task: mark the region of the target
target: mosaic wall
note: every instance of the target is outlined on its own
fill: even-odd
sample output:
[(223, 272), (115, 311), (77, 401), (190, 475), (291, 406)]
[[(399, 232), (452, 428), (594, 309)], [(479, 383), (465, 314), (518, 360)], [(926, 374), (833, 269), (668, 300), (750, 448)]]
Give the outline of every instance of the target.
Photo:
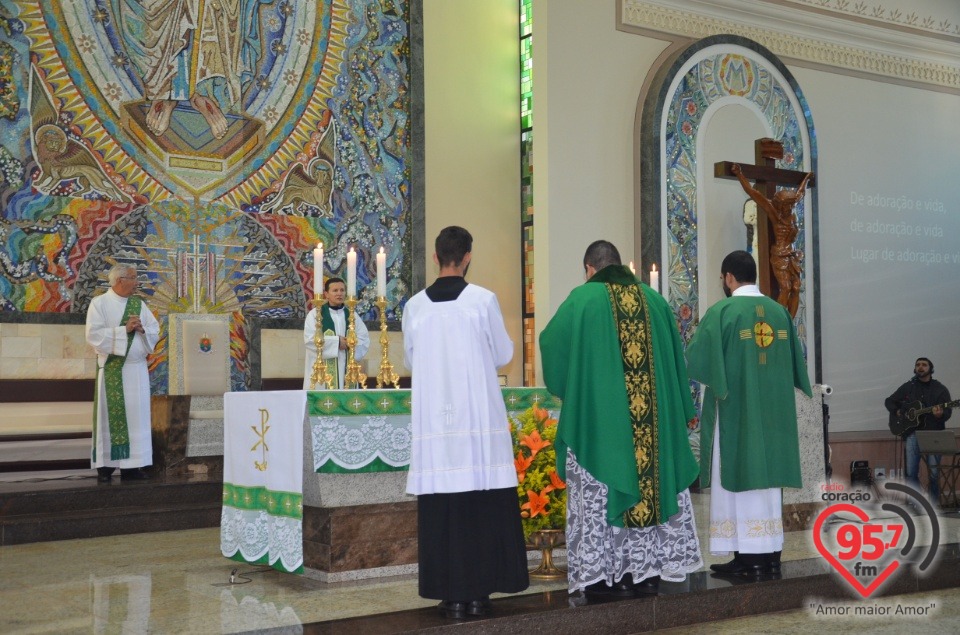
[[(702, 118), (712, 104), (722, 98), (734, 97), (750, 102), (761, 111), (772, 131), (771, 137), (784, 144), (784, 158), (776, 163), (776, 168), (802, 170), (804, 163), (804, 150), (799, 121), (787, 96), (793, 88), (782, 86), (761, 61), (732, 53), (721, 53), (706, 57), (694, 65), (681, 79), (675, 93), (667, 97), (665, 144), (666, 232), (668, 253), (664, 255), (669, 287), (668, 299), (675, 312), (684, 342), (689, 342), (693, 335), (699, 313), (697, 242), (697, 136)], [(801, 284), (801, 299), (796, 321), (800, 341), (806, 345), (805, 313), (807, 281), (806, 269)], [(804, 198), (795, 208), (799, 231), (794, 247), (804, 252), (805, 232)]]
[[(312, 247), (323, 241), (327, 276), (342, 273), (349, 247), (358, 249), (359, 312), (367, 319), (375, 319), (375, 254), (382, 246), (388, 255), (388, 319), (397, 320), (410, 291), (410, 131), (409, 10), (400, 0), (332, 0), (311, 3), (288, 0), (232, 0), (225, 2), (146, 0), (1, 0), (0, 15), (0, 308), (7, 311), (84, 312), (91, 298), (107, 286), (104, 271), (115, 261), (132, 262), (140, 272), (140, 292), (165, 324), (167, 313), (233, 313), (234, 385), (241, 388), (244, 374), (243, 316), (303, 318), (312, 293)], [(155, 391), (165, 391), (165, 344), (153, 359)]]

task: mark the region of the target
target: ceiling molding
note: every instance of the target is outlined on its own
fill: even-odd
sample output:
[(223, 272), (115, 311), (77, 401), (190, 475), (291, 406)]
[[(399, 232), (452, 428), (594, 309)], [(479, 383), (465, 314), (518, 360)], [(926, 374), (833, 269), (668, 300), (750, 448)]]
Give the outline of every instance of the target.
[[(835, 11), (815, 11), (788, 0), (619, 0), (618, 29), (646, 34), (661, 33), (695, 39), (721, 34), (733, 34), (756, 41), (782, 58), (801, 65), (858, 76), (884, 80), (942, 92), (960, 94), (960, 40), (940, 33), (920, 33), (912, 27), (880, 24), (877, 20), (839, 14)], [(829, 0), (812, 0), (820, 4)]]
[(904, 8), (891, 6), (891, 0), (885, 0), (887, 8), (875, 0), (759, 0), (768, 3), (784, 5), (792, 5), (804, 10), (811, 11), (824, 15), (839, 15), (851, 20), (867, 24), (871, 24), (918, 35), (942, 39), (960, 44), (960, 8), (951, 16), (935, 15), (923, 10), (917, 13), (915, 0), (900, 1)]

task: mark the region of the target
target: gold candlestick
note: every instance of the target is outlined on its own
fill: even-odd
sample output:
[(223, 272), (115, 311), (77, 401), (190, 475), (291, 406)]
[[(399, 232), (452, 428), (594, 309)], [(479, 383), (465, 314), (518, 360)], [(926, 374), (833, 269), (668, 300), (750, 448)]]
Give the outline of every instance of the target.
[(377, 376), (377, 388), (383, 388), (385, 384), (388, 386), (392, 384), (395, 388), (399, 388), (399, 376), (393, 372), (393, 366), (389, 359), (389, 340), (386, 321), (386, 312), (387, 300), (383, 295), (377, 298), (376, 304), (380, 311), (380, 331), (381, 357), (380, 369)]
[(322, 296), (315, 295), (311, 302), (316, 310), (316, 327), (314, 339), (314, 343), (317, 349), (317, 358), (313, 366), (310, 389), (312, 390), (319, 384), (324, 385), (328, 390), (333, 389), (337, 389), (337, 386), (332, 386), (334, 379), (329, 370), (327, 364), (323, 361), (322, 356), (325, 340), (325, 336), (322, 325), (322, 307), (326, 301)]
[(351, 296), (346, 299), (345, 303), (348, 311), (348, 328), (346, 337), (347, 343), (347, 355), (344, 384), (344, 388), (354, 388), (359, 384), (361, 388), (365, 388), (366, 375), (362, 373), (359, 362), (356, 361), (354, 352), (357, 344), (357, 336), (355, 328), (355, 307), (358, 302), (356, 296)]

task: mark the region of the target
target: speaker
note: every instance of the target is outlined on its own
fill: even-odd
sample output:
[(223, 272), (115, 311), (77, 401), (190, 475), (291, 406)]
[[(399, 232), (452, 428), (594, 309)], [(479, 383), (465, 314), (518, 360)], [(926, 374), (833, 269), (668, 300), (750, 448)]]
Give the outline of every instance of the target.
[(861, 484), (868, 485), (872, 482), (872, 476), (869, 465), (869, 462), (865, 460), (856, 460), (851, 462), (850, 471), (851, 469), (851, 477), (850, 475), (851, 486), (854, 486), (859, 483)]

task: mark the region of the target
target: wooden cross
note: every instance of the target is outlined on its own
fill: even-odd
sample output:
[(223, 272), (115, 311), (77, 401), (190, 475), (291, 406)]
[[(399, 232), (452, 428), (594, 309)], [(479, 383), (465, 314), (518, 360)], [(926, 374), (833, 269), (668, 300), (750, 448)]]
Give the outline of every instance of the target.
[[(789, 186), (795, 188), (801, 185), (808, 172), (775, 168), (776, 160), (784, 158), (783, 143), (770, 138), (762, 138), (755, 141), (755, 165), (741, 164), (742, 175), (747, 179), (755, 182), (755, 189), (762, 193), (769, 199), (773, 199), (778, 186)], [(770, 262), (770, 247), (775, 241), (772, 224), (762, 209), (757, 208), (758, 268), (758, 284), (761, 292), (770, 297), (777, 298), (780, 292), (779, 284), (773, 274)], [(714, 174), (716, 178), (737, 179), (731, 169), (735, 162), (723, 161), (714, 164)], [(816, 183), (814, 175), (810, 175), (806, 187), (814, 187)]]

